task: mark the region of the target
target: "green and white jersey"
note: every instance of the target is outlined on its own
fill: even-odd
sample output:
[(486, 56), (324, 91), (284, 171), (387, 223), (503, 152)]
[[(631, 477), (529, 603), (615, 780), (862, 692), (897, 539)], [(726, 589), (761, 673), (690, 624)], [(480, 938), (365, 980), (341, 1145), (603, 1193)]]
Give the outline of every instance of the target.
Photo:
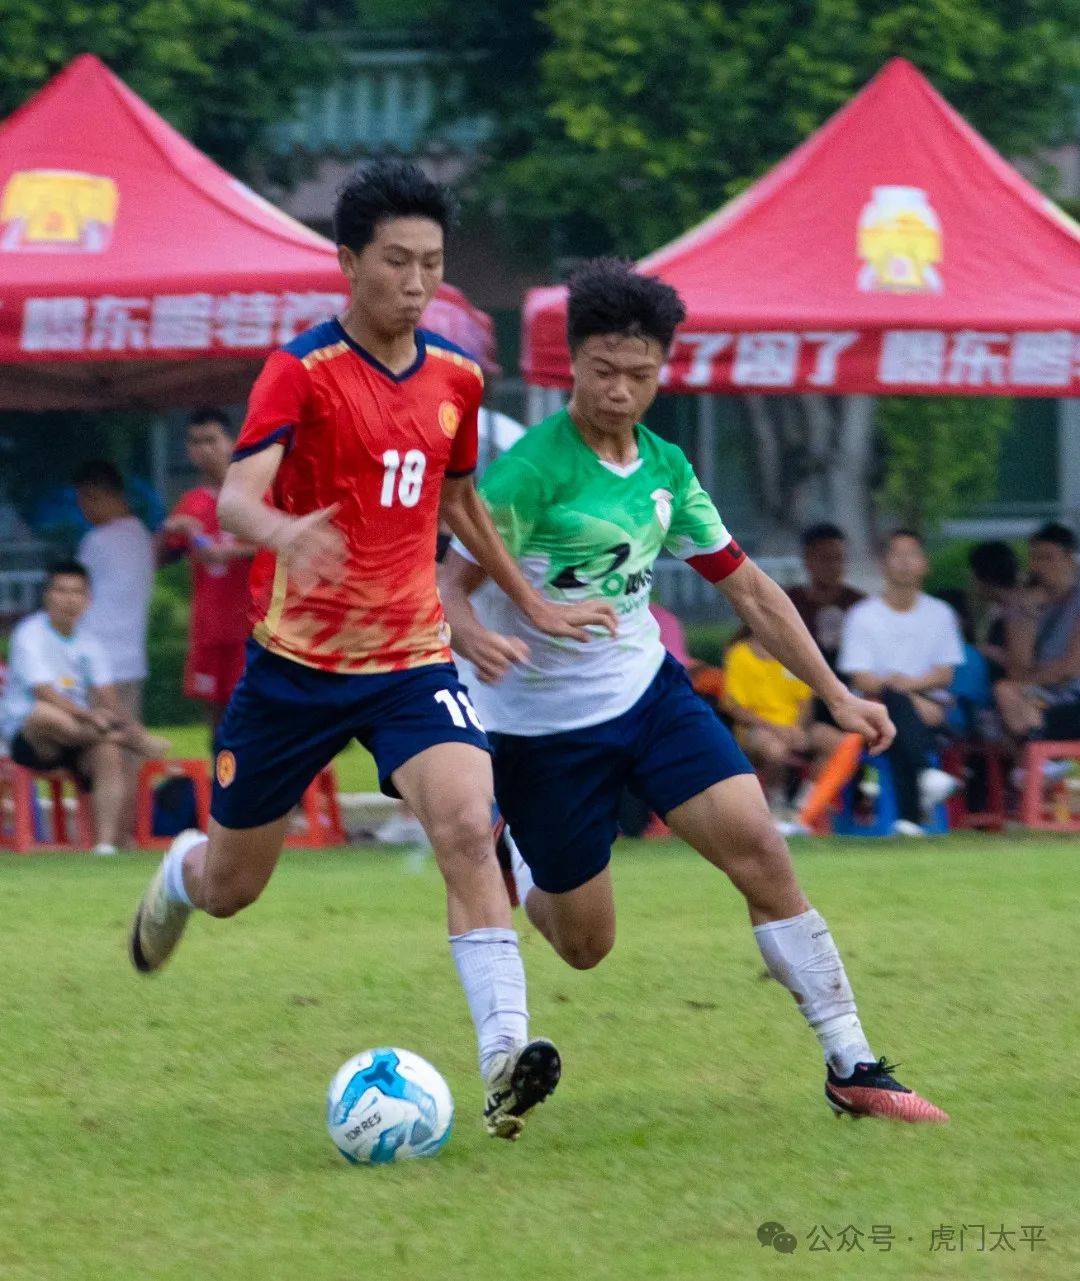
[(531, 660), (514, 668), (495, 686), (483, 686), (459, 660), (485, 727), (498, 732), (534, 736), (590, 726), (623, 714), (642, 696), (664, 660), (658, 625), (648, 609), (653, 565), (663, 548), (682, 559), (719, 552), (732, 541), (710, 497), (703, 490), (682, 450), (640, 425), (636, 428), (639, 458), (625, 468), (602, 461), (583, 441), (567, 411), (562, 411), (530, 429), (520, 441), (488, 467), (479, 489), (507, 546), (530, 582), (548, 599), (562, 604), (597, 599), (612, 603), (620, 620), (617, 637), (597, 628), (589, 643), (550, 637), (533, 628), (519, 609), (492, 583), (485, 583), (472, 599), (478, 615), (488, 629), (525, 640)]

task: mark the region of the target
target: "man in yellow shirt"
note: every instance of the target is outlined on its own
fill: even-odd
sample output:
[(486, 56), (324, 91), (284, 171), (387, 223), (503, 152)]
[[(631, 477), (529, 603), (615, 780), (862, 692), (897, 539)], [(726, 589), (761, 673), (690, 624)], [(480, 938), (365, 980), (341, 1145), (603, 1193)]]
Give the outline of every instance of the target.
[(734, 722), (736, 736), (760, 774), (771, 808), (783, 808), (786, 769), (801, 763), (809, 756), (817, 760), (830, 754), (841, 736), (841, 732), (823, 723), (810, 724), (812, 692), (809, 686), (790, 673), (752, 635), (736, 640), (725, 656), (725, 710)]

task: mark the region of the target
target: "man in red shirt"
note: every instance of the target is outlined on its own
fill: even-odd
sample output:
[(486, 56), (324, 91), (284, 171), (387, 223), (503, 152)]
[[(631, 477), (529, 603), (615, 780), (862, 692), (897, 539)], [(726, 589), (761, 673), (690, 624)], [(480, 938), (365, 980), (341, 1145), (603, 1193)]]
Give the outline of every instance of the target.
[(184, 696), (207, 703), (214, 738), (245, 661), (244, 646), (251, 629), (249, 613), (249, 578), (253, 548), (219, 527), (216, 501), (230, 463), (234, 444), (226, 415), (217, 409), (203, 409), (194, 413), (187, 424), (186, 443), (189, 460), (203, 478), (203, 484), (184, 492), (162, 529), (159, 563), (166, 563), (186, 554), (190, 557), (192, 588), (188, 654), (184, 674)]
[(413, 165), (385, 159), (353, 177), (339, 194), (333, 225), (351, 301), (342, 317), (317, 326), (270, 356), (252, 391), (245, 422), (217, 504), (223, 527), (261, 549), (251, 572), (256, 622), (244, 672), (219, 730), (209, 837), (189, 832), (177, 838), (139, 905), (131, 936), (132, 961), (143, 973), (158, 969), (174, 950), (193, 907), (224, 918), (257, 899), (277, 864), (289, 811), (318, 772), (355, 736), (373, 753), (384, 792), (403, 798), (424, 826), (446, 884), (451, 947), (478, 1034), (487, 1133), (510, 1140), (519, 1137), (523, 1114), (552, 1093), (560, 1072), (559, 1054), (548, 1040), (528, 1040), (524, 974), (491, 833), (492, 779), (488, 740), (453, 666), (435, 575), (436, 533), (440, 516), (491, 578), (547, 634), (588, 641), (587, 625), (616, 629), (610, 605), (554, 606), (529, 585), (507, 551), (473, 485), (483, 373), (464, 351), (416, 325), (442, 278), (448, 195)]

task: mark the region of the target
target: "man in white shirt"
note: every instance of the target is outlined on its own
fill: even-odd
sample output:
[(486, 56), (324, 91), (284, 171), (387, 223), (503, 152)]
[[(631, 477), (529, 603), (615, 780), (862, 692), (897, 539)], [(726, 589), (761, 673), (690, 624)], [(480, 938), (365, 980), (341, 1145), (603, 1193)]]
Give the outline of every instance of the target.
[[(79, 467), (74, 479), (77, 500), (83, 514), (93, 527), (80, 542), (76, 557), (90, 572), (91, 603), (82, 624), (87, 633), (100, 643), (108, 656), (118, 705), (132, 722), (142, 720), (143, 686), (148, 673), (147, 642), (148, 616), (155, 569), (155, 552), (151, 533), (131, 511), (125, 497), (123, 479), (115, 467), (105, 460), (92, 460)], [(121, 825), (121, 837), (129, 836), (134, 827), (138, 758), (132, 753), (125, 754), (126, 797)]]
[(148, 530), (132, 513), (124, 494), (123, 480), (113, 465), (101, 459), (83, 463), (73, 479), (80, 510), (93, 527), (81, 540), (76, 556), (90, 574), (91, 601), (82, 625), (85, 631), (101, 644), (108, 656), (120, 703), (132, 719), (140, 719), (142, 687), (148, 672), (146, 646), (149, 607), (155, 567), (153, 540)]
[(52, 566), (47, 577), (42, 610), (22, 620), (12, 632), (8, 676), (0, 711), (0, 730), (15, 762), (33, 770), (69, 769), (83, 790), (92, 792), (98, 854), (115, 854), (126, 793), (123, 754), (125, 749), (149, 757), (160, 755), (169, 745), (153, 737), (119, 708), (105, 650), (81, 625), (89, 600), (87, 570), (74, 560)]
[(895, 828), (899, 835), (921, 835), (922, 812), (943, 800), (957, 787), (957, 780), (930, 765), (934, 729), (943, 723), (954, 669), (963, 662), (963, 642), (955, 614), (946, 603), (921, 592), (929, 567), (921, 537), (911, 530), (901, 529), (890, 535), (883, 558), (884, 592), (852, 606), (845, 618), (838, 667), (858, 693), (882, 698), (898, 731), (888, 754), (894, 775), (900, 819)]

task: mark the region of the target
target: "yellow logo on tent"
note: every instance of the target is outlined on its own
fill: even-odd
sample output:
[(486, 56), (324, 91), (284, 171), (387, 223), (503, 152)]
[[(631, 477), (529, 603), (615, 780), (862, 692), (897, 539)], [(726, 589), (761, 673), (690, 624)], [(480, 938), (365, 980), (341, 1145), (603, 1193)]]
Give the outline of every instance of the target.
[(105, 251), (110, 241), (119, 199), (117, 184), (111, 178), (72, 171), (54, 170), (35, 170), (12, 173), (0, 197), (0, 250), (11, 252), (65, 251), (94, 253)]
[(864, 264), (859, 273), (858, 286), (861, 291), (918, 292), (940, 292), (943, 283), (936, 266), (942, 261), (942, 238), (940, 222), (925, 192), (918, 188), (902, 186), (882, 186), (873, 188), (872, 197), (860, 214), (857, 236), (858, 253)]

